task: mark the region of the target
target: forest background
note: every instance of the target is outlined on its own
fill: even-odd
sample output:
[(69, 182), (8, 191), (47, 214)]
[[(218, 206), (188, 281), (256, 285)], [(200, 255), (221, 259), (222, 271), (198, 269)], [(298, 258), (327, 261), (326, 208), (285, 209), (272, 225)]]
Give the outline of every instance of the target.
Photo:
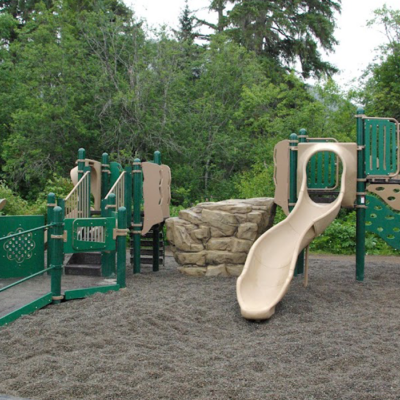
[[(400, 118), (400, 11), (384, 7), (375, 11), (375, 16), (369, 25), (385, 30), (389, 43), (381, 48), (379, 55), (360, 78), (356, 90), (343, 91), (335, 82), (336, 67), (322, 59), (321, 52), (333, 52), (336, 44), (334, 15), (341, 7), (340, 0), (275, 0), (266, 2), (257, 0), (204, 0), (217, 17), (216, 24), (200, 19), (186, 5), (182, 10), (178, 29), (172, 32), (167, 27), (149, 30), (124, 3), (118, 0), (0, 0), (0, 198), (7, 198), (6, 214), (44, 214), (47, 193), (53, 192), (60, 196), (67, 194), (71, 187), (69, 171), (75, 164), (78, 148), (84, 147), (88, 158), (100, 160), (103, 152), (109, 153), (111, 159), (125, 165), (132, 162), (134, 158), (151, 159), (154, 150), (161, 150), (163, 162), (171, 167), (173, 212), (204, 200), (273, 196), (273, 149), (276, 143), (303, 127), (313, 137), (334, 137), (341, 141), (355, 141), (355, 120), (356, 104), (362, 104), (367, 115)], [(314, 250), (347, 253), (354, 253), (355, 229), (354, 212), (342, 211), (340, 216), (314, 244)], [(366, 244), (369, 252), (388, 253), (388, 246), (370, 235)], [(312, 86), (304, 82), (312, 76), (319, 82)], [(210, 35), (200, 33), (203, 26), (209, 27)]]

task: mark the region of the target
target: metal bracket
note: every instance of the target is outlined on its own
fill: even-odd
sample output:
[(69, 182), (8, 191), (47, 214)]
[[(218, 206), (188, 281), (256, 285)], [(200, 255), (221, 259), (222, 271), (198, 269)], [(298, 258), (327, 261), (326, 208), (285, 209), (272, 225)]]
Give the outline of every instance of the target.
[(47, 207), (54, 207), (58, 205), (55, 203), (47, 203)]
[(64, 230), (62, 235), (53, 235), (55, 234), (50, 235), (51, 240), (52, 239), (56, 239), (63, 240), (65, 242), (67, 242), (67, 238), (68, 232), (65, 230)]
[(113, 237), (114, 241), (118, 236), (125, 236), (129, 233), (129, 229), (124, 229), (114, 228), (113, 231)]

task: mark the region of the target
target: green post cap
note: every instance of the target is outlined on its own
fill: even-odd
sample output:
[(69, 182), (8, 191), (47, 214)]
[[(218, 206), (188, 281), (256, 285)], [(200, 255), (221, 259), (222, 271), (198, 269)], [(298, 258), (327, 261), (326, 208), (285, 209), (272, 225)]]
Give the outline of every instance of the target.
[(357, 109), (357, 115), (363, 115), (364, 113), (364, 109), (361, 107)]
[(80, 148), (78, 151), (78, 158), (83, 160), (84, 158), (85, 160), (85, 150), (84, 148)]

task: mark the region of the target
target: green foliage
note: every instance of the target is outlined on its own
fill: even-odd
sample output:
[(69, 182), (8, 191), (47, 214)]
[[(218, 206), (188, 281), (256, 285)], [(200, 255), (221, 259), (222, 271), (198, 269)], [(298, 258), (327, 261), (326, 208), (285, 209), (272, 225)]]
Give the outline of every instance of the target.
[(34, 210), (29, 206), (27, 201), (23, 199), (15, 193), (2, 181), (0, 181), (0, 199), (6, 199), (7, 203), (3, 209), (0, 213), (1, 216), (3, 214), (8, 215), (28, 215), (34, 213)]
[[(252, 0), (212, 0), (210, 4), (210, 9), (218, 12), (218, 23), (214, 24), (200, 20), (198, 21), (218, 32), (224, 31), (236, 42), (270, 61), (271, 64), (284, 67), (293, 65), (297, 61), (301, 64), (303, 77), (308, 77), (313, 74), (319, 76), (336, 72), (336, 68), (327, 62), (322, 61), (318, 48), (321, 48), (328, 52), (333, 50), (333, 46), (337, 43), (333, 35), (335, 27), (334, 12), (340, 10), (340, 1), (327, 0), (323, 1), (307, 0), (291, 2), (283, 0), (266, 1)], [(232, 9), (227, 10), (227, 3), (233, 3)]]
[(372, 63), (364, 74), (364, 86), (360, 94), (361, 101), (365, 104), (366, 112), (370, 115), (378, 115), (382, 117), (391, 117), (400, 120), (400, 89), (397, 83), (400, 67), (400, 10), (392, 10), (385, 6), (380, 9), (376, 10), (374, 19), (369, 21), (369, 25), (375, 27), (377, 26), (385, 32), (388, 40), (388, 44), (381, 47), (381, 53), (376, 62)]

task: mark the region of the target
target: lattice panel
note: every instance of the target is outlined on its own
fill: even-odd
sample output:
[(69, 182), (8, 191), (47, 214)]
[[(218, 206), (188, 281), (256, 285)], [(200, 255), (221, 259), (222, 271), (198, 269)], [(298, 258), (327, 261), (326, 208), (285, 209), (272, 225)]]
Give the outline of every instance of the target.
[(371, 195), (367, 195), (366, 224), (366, 230), (375, 233), (388, 243), (392, 247), (396, 249), (400, 249), (400, 214), (394, 212), (383, 202), (379, 199)]
[[(44, 231), (41, 230), (13, 237), (0, 243), (0, 278), (15, 278), (28, 276), (43, 269), (44, 267)], [(0, 237), (4, 237), (15, 234), (44, 225), (44, 217), (40, 216), (2, 216), (0, 219)]]
[(369, 118), (364, 120), (365, 144), (365, 162), (367, 175), (384, 176), (396, 173), (398, 160), (397, 137), (397, 124), (389, 120)]

